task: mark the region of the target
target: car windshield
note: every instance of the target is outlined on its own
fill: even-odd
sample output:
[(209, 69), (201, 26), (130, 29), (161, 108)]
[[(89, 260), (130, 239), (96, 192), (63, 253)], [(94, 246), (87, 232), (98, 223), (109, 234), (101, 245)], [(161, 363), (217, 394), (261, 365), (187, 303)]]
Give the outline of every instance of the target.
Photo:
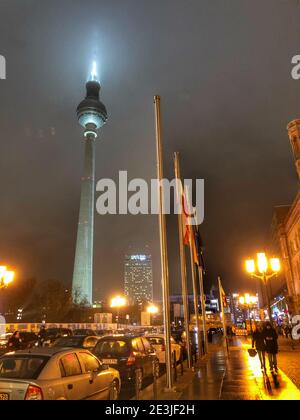
[(11, 357), (4, 357), (0, 359), (0, 378), (19, 379), (37, 379), (41, 371), (46, 364), (49, 359), (48, 357), (36, 356), (38, 357), (28, 356), (17, 356)]
[(99, 342), (96, 348), (96, 352), (97, 354), (102, 356), (106, 355), (115, 356), (122, 356), (127, 354), (128, 352), (128, 347), (126, 342), (122, 340), (104, 340)]
[(80, 347), (82, 344), (82, 338), (76, 337), (64, 337), (58, 339), (54, 342), (53, 347)]
[(160, 337), (147, 337), (148, 341), (153, 345), (164, 345), (164, 338)]

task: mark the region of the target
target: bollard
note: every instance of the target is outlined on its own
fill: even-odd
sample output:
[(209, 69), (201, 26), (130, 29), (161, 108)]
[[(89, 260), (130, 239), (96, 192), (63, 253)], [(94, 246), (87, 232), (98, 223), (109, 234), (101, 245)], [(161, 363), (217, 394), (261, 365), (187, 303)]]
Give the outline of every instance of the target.
[(183, 352), (181, 351), (180, 355), (180, 359), (179, 364), (180, 362), (181, 376), (185, 375), (184, 374), (184, 370), (183, 361)]
[(157, 363), (154, 359), (152, 362), (153, 384), (153, 397), (155, 401), (156, 399), (157, 401), (158, 397), (157, 381), (159, 373), (157, 367)]
[(140, 393), (142, 385), (141, 382), (141, 373), (140, 369), (136, 369), (135, 372), (135, 388), (136, 400), (139, 400), (140, 398)]
[(173, 366), (174, 378), (174, 382), (178, 381), (177, 380), (177, 372), (176, 357), (176, 351), (175, 351), (171, 354), (173, 354)]

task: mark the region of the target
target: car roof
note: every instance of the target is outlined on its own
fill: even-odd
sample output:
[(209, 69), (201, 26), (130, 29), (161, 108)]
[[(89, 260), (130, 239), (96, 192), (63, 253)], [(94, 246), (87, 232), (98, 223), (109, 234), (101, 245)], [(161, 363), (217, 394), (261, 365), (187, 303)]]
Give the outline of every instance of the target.
[(87, 334), (81, 334), (79, 335), (70, 336), (64, 337), (60, 337), (56, 340), (69, 340), (80, 339), (91, 338), (95, 338), (99, 339), (99, 337), (95, 335)]
[[(38, 348), (34, 349), (20, 350), (8, 353), (2, 356), (11, 356), (16, 355), (16, 356), (20, 355), (35, 356), (46, 356), (51, 357), (57, 354), (61, 353), (61, 354), (77, 351), (77, 350), (82, 352), (83, 350), (83, 349), (77, 349), (73, 348), (74, 349), (66, 348), (62, 348), (47, 347), (43, 348)], [(84, 351), (89, 351), (87, 350), (84, 349)]]
[(106, 339), (117, 340), (131, 340), (137, 338), (142, 338), (138, 335), (128, 335), (122, 334), (124, 335), (110, 335), (104, 336), (99, 338), (99, 341), (108, 340)]

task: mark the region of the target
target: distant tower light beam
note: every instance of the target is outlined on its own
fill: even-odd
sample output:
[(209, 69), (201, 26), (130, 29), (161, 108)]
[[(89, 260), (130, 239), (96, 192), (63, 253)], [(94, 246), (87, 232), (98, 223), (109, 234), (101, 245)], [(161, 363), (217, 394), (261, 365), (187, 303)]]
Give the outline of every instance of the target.
[(98, 75), (97, 66), (97, 62), (94, 60), (92, 64), (91, 77), (91, 81), (98, 81)]

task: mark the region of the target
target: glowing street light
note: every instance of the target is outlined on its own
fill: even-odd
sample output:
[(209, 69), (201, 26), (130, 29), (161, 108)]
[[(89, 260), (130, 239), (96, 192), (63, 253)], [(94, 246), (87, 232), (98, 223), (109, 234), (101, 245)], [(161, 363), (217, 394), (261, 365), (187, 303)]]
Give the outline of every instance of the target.
[(6, 287), (11, 283), (13, 282), (15, 274), (14, 271), (8, 271), (6, 266), (0, 266), (0, 288), (2, 288)]
[(119, 325), (119, 320), (120, 310), (121, 308), (126, 306), (127, 302), (125, 298), (120, 296), (115, 296), (117, 297), (112, 298), (111, 303), (111, 308), (116, 308), (117, 310), (117, 330)]
[(117, 297), (112, 298), (111, 303), (111, 308), (120, 308), (125, 306), (126, 304), (126, 300), (125, 298), (120, 296), (115, 296)]
[(13, 282), (15, 273), (12, 271), (6, 271), (4, 274), (3, 278), (3, 282), (6, 287), (9, 284)]
[(257, 253), (257, 260), (251, 259), (247, 260), (245, 264), (246, 270), (250, 275), (263, 281), (266, 291), (267, 302), (268, 308), (268, 314), (271, 323), (272, 321), (272, 314), (270, 302), (270, 298), (268, 289), (267, 284), (268, 280), (277, 275), (281, 268), (280, 260), (277, 258), (268, 258), (265, 253)]
[(159, 308), (153, 304), (149, 305), (147, 308), (147, 312), (150, 314), (154, 315), (158, 313), (159, 312)]
[(256, 296), (252, 296), (248, 293), (247, 292), (244, 296), (240, 296), (239, 299), (239, 301), (240, 305), (246, 307), (248, 310), (248, 315), (250, 322), (251, 333), (253, 332), (251, 314), (251, 306), (257, 305), (258, 301), (258, 297)]

